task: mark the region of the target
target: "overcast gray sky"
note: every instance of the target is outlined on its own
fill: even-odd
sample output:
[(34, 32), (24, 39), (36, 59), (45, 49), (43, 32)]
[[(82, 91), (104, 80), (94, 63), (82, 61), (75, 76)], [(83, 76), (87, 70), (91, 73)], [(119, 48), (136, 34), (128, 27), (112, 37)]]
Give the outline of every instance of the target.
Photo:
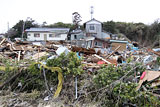
[(94, 18), (102, 22), (107, 21), (113, 20), (113, 21), (134, 22), (142, 22), (146, 24), (148, 24), (153, 23), (156, 19), (160, 18), (160, 0), (0, 0), (0, 33), (3, 33), (7, 31), (7, 24), (9, 21), (9, 25), (10, 29), (14, 25), (20, 20), (26, 20), (27, 16), (38, 22), (36, 23), (42, 24), (45, 20), (48, 24), (52, 24), (57, 22), (72, 23), (72, 14), (73, 12), (77, 12), (82, 16), (82, 20), (81, 24), (91, 19), (90, 12), (90, 6), (94, 6)]

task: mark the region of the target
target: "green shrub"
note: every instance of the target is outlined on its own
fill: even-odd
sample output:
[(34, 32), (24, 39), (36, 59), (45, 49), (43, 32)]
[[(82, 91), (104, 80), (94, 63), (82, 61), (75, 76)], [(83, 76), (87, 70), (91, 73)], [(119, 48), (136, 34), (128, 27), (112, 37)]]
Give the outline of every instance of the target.
[(70, 52), (70, 54), (69, 52), (66, 56), (65, 53), (62, 53), (61, 55), (54, 59), (47, 60), (47, 66), (54, 67), (60, 67), (62, 69), (63, 73), (63, 75), (67, 75), (70, 74), (74, 76), (82, 74), (84, 72), (82, 68), (81, 62), (80, 58), (79, 60), (75, 52)]
[[(144, 68), (142, 67), (138, 67), (135, 69), (133, 69), (133, 72), (129, 73), (128, 72), (133, 68), (132, 66), (122, 67), (107, 66), (97, 71), (98, 73), (95, 75), (93, 80), (96, 88), (98, 89), (96, 90), (100, 90), (98, 96), (97, 94), (93, 94), (92, 93), (93, 97), (97, 97), (97, 101), (101, 102), (101, 106), (139, 106), (159, 106), (160, 104), (160, 100), (159, 102), (158, 98), (147, 92), (143, 91), (136, 91), (137, 84), (132, 81), (127, 81), (124, 79), (136, 74), (135, 73), (136, 71), (140, 72), (140, 73), (144, 71)], [(125, 78), (120, 81), (116, 81), (123, 77), (127, 72), (128, 74)], [(137, 66), (141, 64), (139, 64), (134, 65)]]

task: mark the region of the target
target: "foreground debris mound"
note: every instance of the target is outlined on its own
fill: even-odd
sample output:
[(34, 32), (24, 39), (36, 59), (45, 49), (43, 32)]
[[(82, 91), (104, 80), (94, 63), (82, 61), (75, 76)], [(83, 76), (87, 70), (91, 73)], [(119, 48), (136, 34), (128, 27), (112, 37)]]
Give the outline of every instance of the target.
[[(1, 92), (0, 94), (4, 99), (6, 96), (6, 101), (1, 102), (3, 106), (22, 106), (26, 104), (28, 106), (36, 104), (37, 107), (41, 102), (41, 105), (51, 105), (54, 101), (58, 100), (62, 102), (61, 106), (85, 106), (89, 105), (104, 106), (147, 106), (145, 105), (154, 106), (160, 106), (159, 95), (160, 95), (159, 91), (160, 82), (159, 84), (160, 70), (160, 60), (159, 49), (147, 49), (143, 48), (139, 49), (131, 46), (124, 51), (117, 50), (122, 46), (118, 46), (114, 50), (106, 49), (108, 50), (99, 49), (98, 51), (93, 48), (89, 49), (84, 48), (76, 46), (63, 42), (46, 42), (45, 45), (35, 45), (31, 43), (25, 42), (20, 41), (12, 42), (6, 39), (2, 39), (0, 43), (0, 84), (0, 88)], [(12, 97), (15, 95), (15, 99)], [(7, 98), (11, 99), (7, 101)], [(90, 102), (96, 102), (94, 104)]]

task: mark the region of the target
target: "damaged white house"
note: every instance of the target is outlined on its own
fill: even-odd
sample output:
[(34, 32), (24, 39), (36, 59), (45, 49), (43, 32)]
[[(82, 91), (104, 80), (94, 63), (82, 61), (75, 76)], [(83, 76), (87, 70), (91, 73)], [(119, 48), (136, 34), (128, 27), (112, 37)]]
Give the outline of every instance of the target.
[(67, 39), (67, 35), (68, 35), (70, 29), (68, 28), (32, 28), (24, 30), (27, 32), (27, 41), (56, 41), (65, 40)]
[[(106, 32), (105, 33), (102, 29), (102, 23), (99, 21), (93, 18), (93, 19), (90, 20), (85, 23), (84, 24), (84, 31), (80, 30), (76, 30), (71, 32), (71, 36), (70, 38), (71, 42), (75, 41), (75, 45), (87, 48), (94, 48), (96, 47), (101, 48), (105, 48), (109, 46), (109, 44), (110, 34)], [(83, 45), (85, 46), (82, 46), (82, 40), (84, 41)]]

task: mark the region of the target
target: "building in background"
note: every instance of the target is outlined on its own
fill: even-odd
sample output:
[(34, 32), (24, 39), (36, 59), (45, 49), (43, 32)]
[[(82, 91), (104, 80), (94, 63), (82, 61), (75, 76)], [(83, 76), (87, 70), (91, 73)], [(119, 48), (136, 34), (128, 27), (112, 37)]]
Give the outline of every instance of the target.
[(110, 40), (111, 46), (111, 50), (115, 50), (116, 48), (120, 46), (121, 47), (117, 50), (120, 51), (126, 51), (127, 50), (127, 46), (129, 42), (128, 41), (116, 40)]
[(5, 36), (5, 34), (0, 34), (0, 38), (4, 38)]
[(109, 45), (110, 35), (112, 34), (103, 31), (102, 28), (102, 23), (99, 21), (95, 19), (92, 19), (90, 20), (85, 23), (84, 24), (84, 29), (83, 31), (79, 29), (73, 30), (70, 34), (70, 39), (69, 39), (73, 45), (76, 45), (80, 47), (89, 48), (107, 48)]
[(63, 41), (67, 39), (67, 35), (68, 35), (70, 29), (68, 28), (32, 28), (24, 30), (27, 32), (27, 41)]

